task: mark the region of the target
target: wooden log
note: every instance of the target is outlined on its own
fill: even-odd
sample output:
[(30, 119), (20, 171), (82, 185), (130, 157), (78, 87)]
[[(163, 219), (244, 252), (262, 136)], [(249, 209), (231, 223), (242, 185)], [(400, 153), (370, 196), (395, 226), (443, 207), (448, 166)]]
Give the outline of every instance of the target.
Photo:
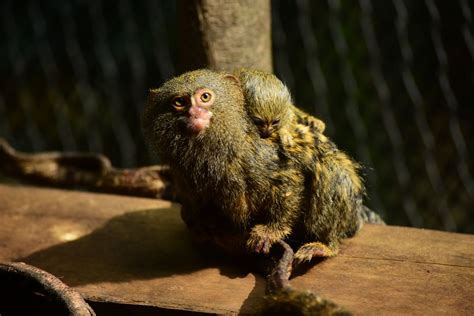
[(179, 51), (180, 55), (179, 72), (183, 72), (203, 68), (208, 68), (216, 70), (225, 70), (229, 71), (241, 67), (254, 68), (272, 72), (271, 29), (271, 9), (269, 0), (246, 0), (236, 1), (214, 0), (180, 0), (178, 4), (178, 17), (176, 26), (179, 31)]
[[(179, 216), (179, 205), (167, 201), (150, 199), (0, 184), (0, 261), (22, 261), (48, 271), (79, 291), (91, 304), (103, 310), (123, 308), (130, 312), (146, 309), (154, 311), (186, 311), (223, 314), (252, 313), (261, 301), (265, 290), (265, 279), (252, 271), (245, 263), (199, 247), (192, 240)], [(292, 279), (292, 285), (299, 289), (308, 289), (349, 309), (357, 314), (368, 315), (441, 315), (468, 315), (474, 312), (474, 236), (436, 231), (401, 227), (366, 225), (356, 237), (345, 241), (339, 255), (302, 270)]]

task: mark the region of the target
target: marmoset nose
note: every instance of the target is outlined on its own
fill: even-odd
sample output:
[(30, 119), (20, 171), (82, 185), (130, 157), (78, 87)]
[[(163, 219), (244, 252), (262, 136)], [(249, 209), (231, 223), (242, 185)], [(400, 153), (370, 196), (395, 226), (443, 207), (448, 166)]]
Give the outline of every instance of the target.
[(267, 138), (271, 136), (272, 132), (272, 130), (271, 129), (267, 127), (268, 128), (262, 128), (260, 131), (261, 137), (263, 138)]

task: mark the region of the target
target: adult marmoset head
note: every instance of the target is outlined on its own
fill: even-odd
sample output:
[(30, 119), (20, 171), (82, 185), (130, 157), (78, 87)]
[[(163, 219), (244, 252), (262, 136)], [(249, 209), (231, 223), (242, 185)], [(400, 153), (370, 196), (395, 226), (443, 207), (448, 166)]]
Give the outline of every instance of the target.
[(236, 71), (236, 74), (241, 82), (244, 93), (247, 111), (249, 116), (257, 127), (261, 137), (266, 138), (276, 135), (281, 126), (285, 126), (291, 119), (291, 107), (292, 101), (290, 92), (283, 82), (274, 75), (267, 72), (256, 70), (243, 68)]
[(216, 159), (225, 155), (232, 155), (234, 151), (245, 150), (240, 148), (239, 140), (248, 139), (247, 134), (249, 128), (254, 128), (249, 120), (244, 108), (244, 98), (239, 80), (230, 74), (203, 69), (185, 73), (166, 82), (160, 88), (150, 90), (148, 101), (143, 114), (143, 130), (153, 152), (158, 155), (162, 162), (169, 163), (195, 162), (201, 157), (212, 158), (219, 149), (219, 155)]

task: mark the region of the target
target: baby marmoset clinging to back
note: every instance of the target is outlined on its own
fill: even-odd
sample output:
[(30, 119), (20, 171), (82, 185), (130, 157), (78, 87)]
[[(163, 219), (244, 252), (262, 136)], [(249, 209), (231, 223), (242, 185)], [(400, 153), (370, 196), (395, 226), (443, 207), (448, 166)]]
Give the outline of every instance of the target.
[[(360, 213), (364, 188), (359, 173), (360, 166), (344, 153), (338, 149), (327, 137), (322, 134), (325, 128), (324, 122), (302, 111), (293, 105), (290, 93), (287, 88), (275, 75), (262, 71), (246, 69), (239, 69), (236, 73), (240, 79), (245, 97), (247, 113), (258, 128), (261, 137), (279, 143), (279, 148), (290, 161), (286, 166), (296, 165), (305, 170), (305, 184), (309, 189), (309, 194), (304, 200), (307, 204), (301, 206), (307, 209), (299, 222), (295, 226), (300, 232), (299, 240), (304, 240), (308, 242), (299, 248), (295, 257), (296, 261), (310, 260), (314, 256), (331, 256), (336, 254), (338, 250), (338, 241), (341, 237), (331, 236), (331, 232), (337, 234), (337, 230), (328, 228), (327, 224), (331, 222), (328, 215), (332, 212), (338, 213), (335, 209), (358, 209)], [(343, 211), (339, 214), (353, 214)], [(347, 218), (340, 223), (348, 222)], [(347, 237), (351, 234), (347, 230)]]
[(295, 145), (293, 141), (293, 132), (305, 133), (309, 129), (322, 133), (325, 128), (325, 123), (301, 110), (294, 105), (289, 91), (285, 84), (274, 75), (270, 73), (258, 70), (242, 68), (234, 71), (241, 83), (245, 99), (247, 113), (257, 127), (261, 137), (265, 138), (278, 139), (285, 148), (291, 147)]

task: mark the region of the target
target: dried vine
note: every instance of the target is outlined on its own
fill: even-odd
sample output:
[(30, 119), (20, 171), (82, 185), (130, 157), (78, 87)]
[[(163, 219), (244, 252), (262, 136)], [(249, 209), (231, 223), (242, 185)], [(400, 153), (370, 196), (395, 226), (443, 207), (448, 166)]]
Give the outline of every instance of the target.
[(112, 193), (166, 199), (174, 199), (173, 187), (171, 181), (170, 171), (168, 167), (159, 165), (133, 169), (119, 169), (112, 166), (109, 159), (102, 155), (97, 154), (70, 152), (56, 152), (29, 154), (15, 151), (5, 140), (0, 138), (0, 173), (33, 182), (55, 186), (81, 186), (91, 190)]
[[(20, 314), (27, 311), (39, 314), (42, 312), (66, 314), (76, 316), (90, 316), (95, 314), (91, 307), (87, 304), (79, 293), (66, 285), (54, 276), (33, 266), (22, 263), (5, 262), (0, 264), (0, 278), (2, 282), (0, 286), (0, 293), (2, 293), (2, 299), (5, 299), (0, 307), (0, 313), (5, 310), (14, 314)], [(37, 310), (33, 311), (34, 308), (38, 308)], [(24, 298), (31, 298), (29, 300)]]

